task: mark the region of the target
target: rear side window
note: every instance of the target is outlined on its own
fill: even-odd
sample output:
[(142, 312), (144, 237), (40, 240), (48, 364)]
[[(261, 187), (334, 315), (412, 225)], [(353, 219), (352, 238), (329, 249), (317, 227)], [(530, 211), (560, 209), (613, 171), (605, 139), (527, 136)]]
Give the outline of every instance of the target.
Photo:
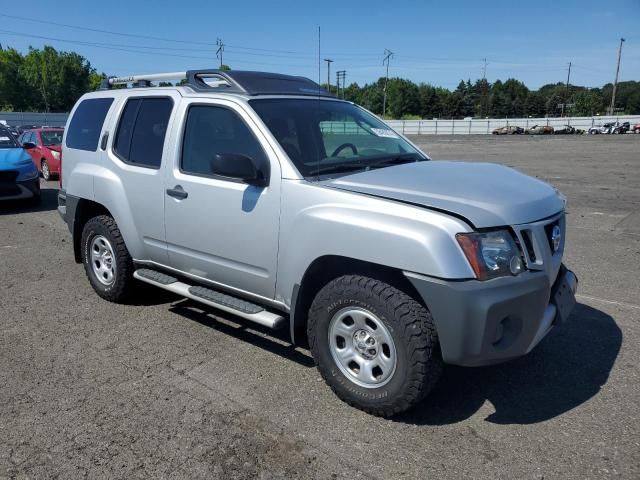
[(89, 151), (96, 151), (101, 130), (107, 113), (113, 101), (113, 98), (84, 99), (77, 108), (70, 123), (66, 139), (66, 146), (70, 148)]
[(173, 105), (171, 98), (152, 98), (133, 98), (128, 100), (123, 111), (117, 130), (113, 148), (116, 155), (126, 163), (152, 168), (159, 168), (161, 163), (164, 142), (169, 119)]
[(211, 172), (210, 162), (217, 154), (232, 153), (245, 155), (259, 161), (264, 161), (266, 157), (264, 152), (258, 141), (243, 120), (233, 111), (227, 108), (215, 106), (194, 105), (189, 108), (184, 134), (182, 150), (181, 167), (183, 172), (192, 174), (210, 176)]

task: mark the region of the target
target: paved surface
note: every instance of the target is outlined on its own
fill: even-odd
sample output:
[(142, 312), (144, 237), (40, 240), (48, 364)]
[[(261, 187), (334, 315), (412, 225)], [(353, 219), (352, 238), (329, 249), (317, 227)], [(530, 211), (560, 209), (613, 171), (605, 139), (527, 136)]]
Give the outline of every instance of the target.
[(536, 138), (514, 137), (427, 137), (419, 140), (435, 158), (487, 160), (507, 164), (550, 181), (569, 196), (567, 262), (581, 277), (579, 304), (569, 324), (552, 332), (530, 355), (508, 364), (478, 369), (448, 368), (434, 394), (413, 412), (390, 421), (371, 417), (341, 403), (320, 380), (307, 351), (292, 349), (283, 339), (151, 289), (133, 306), (107, 304), (92, 292), (81, 265), (74, 264), (68, 232), (55, 211), (55, 183), (50, 183), (38, 210), (15, 205), (0, 206), (0, 478), (394, 478), (639, 478), (640, 474), (640, 297), (640, 135), (622, 137)]

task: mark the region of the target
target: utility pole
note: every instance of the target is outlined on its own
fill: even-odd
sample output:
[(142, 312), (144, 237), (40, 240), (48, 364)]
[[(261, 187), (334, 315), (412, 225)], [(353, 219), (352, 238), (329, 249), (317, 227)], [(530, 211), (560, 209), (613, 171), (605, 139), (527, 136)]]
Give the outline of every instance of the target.
[(383, 62), (383, 66), (386, 62), (386, 74), (384, 87), (383, 92), (383, 118), (386, 113), (386, 105), (387, 89), (389, 69), (390, 58), (393, 56), (393, 52), (385, 48)]
[(340, 93), (340, 85), (342, 85), (342, 98), (344, 98), (344, 91), (346, 74), (346, 70), (336, 71), (337, 83), (337, 92), (336, 92), (339, 97)]
[(612, 98), (610, 108), (610, 115), (614, 115), (615, 107), (615, 99), (619, 73), (621, 57), (622, 45), (625, 40), (624, 38), (621, 38), (618, 52), (617, 65), (615, 79), (613, 86)]
[(223, 54), (225, 45), (222, 40), (223, 39), (217, 38), (216, 43), (216, 45), (218, 48), (216, 52), (216, 57), (220, 59), (220, 67), (222, 67), (223, 63)]
[(487, 60), (486, 58), (483, 58), (483, 63), (482, 76), (483, 80), (486, 80), (486, 76)]
[(569, 62), (568, 66), (568, 70), (566, 86), (566, 90), (565, 97), (564, 101), (562, 105), (561, 116), (564, 117), (565, 115), (565, 109), (567, 102), (569, 98), (569, 87), (570, 77), (572, 62)]
[(331, 93), (330, 74), (330, 65), (333, 61), (332, 59), (326, 58), (325, 57), (324, 61), (327, 62), (327, 88), (329, 93)]

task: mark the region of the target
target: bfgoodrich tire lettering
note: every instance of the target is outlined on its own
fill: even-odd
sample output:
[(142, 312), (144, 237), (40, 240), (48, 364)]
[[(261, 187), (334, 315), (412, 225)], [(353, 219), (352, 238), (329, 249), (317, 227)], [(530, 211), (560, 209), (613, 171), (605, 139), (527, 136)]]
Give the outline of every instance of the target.
[[(81, 254), (86, 274), (94, 290), (104, 299), (118, 303), (126, 301), (129, 297), (134, 286), (133, 269), (133, 263), (120, 232), (113, 218), (106, 215), (100, 215), (89, 220), (85, 225), (82, 233)], [(92, 264), (91, 248), (97, 246), (94, 241), (98, 238), (103, 239), (108, 246), (111, 253), (114, 274), (108, 283), (99, 279)]]
[[(346, 275), (331, 281), (320, 290), (313, 302), (309, 312), (307, 332), (312, 353), (320, 373), (337, 396), (352, 406), (378, 416), (390, 416), (409, 409), (425, 397), (437, 382), (442, 370), (442, 362), (433, 320), (428, 310), (404, 292), (379, 280), (356, 275)], [(393, 374), (382, 386), (371, 385), (363, 386), (354, 382), (336, 362), (332, 355), (328, 332), (332, 319), (346, 308), (369, 312), (382, 322), (392, 338), (396, 356)]]

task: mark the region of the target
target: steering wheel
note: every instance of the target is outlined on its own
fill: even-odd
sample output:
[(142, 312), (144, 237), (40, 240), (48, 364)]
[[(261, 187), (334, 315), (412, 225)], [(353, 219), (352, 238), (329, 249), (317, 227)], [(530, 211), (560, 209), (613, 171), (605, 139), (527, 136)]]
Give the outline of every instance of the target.
[(350, 148), (355, 156), (359, 154), (355, 145), (351, 143), (344, 143), (335, 149), (335, 150), (331, 156), (332, 157), (336, 157), (342, 150), (346, 148)]

